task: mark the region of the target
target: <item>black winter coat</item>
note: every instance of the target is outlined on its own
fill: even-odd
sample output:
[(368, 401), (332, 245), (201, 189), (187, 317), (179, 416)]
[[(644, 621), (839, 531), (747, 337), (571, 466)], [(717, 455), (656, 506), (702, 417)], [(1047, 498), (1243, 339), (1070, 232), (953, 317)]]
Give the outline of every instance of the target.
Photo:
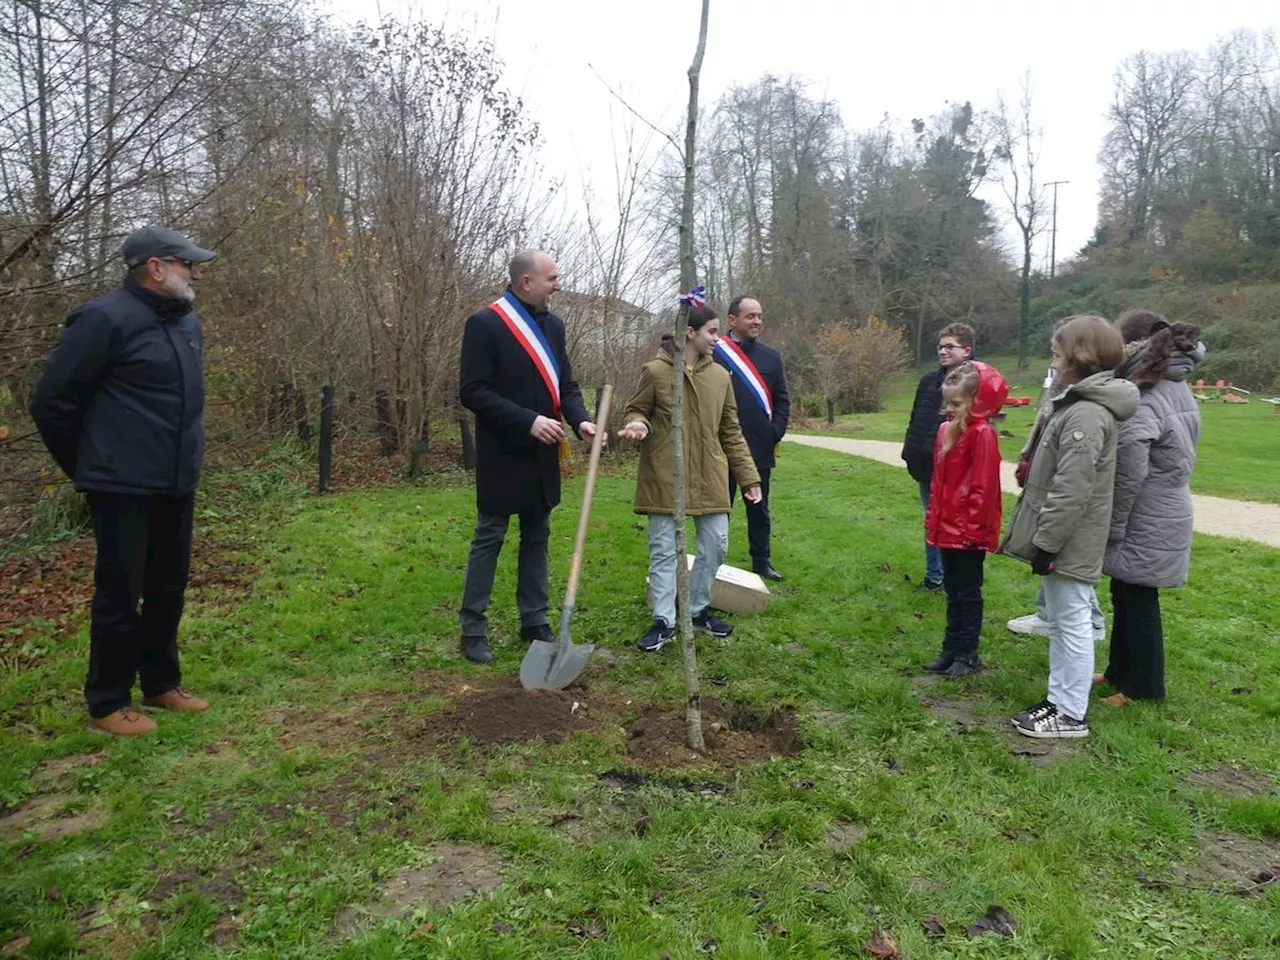
[(749, 386), (717, 352), (713, 356), (719, 364), (729, 370), (737, 404), (740, 425), (758, 469), (769, 469), (775, 465), (775, 447), (785, 434), (789, 421), (790, 403), (783, 362), (779, 351), (757, 339), (738, 342), (756, 368), (770, 391), (773, 408), (772, 421), (767, 415)]
[(926, 483), (932, 481), (934, 445), (939, 425), (946, 419), (942, 409), (941, 385), (946, 373), (944, 367), (926, 374), (919, 381), (901, 454), (913, 479)]
[[(496, 312), (487, 306), (468, 317), (464, 328), (459, 379), (459, 399), (464, 406), (475, 414), (477, 459), (477, 508), (480, 513), (507, 515), (554, 508), (560, 500), (560, 470), (558, 446), (539, 443), (529, 432), (537, 415), (555, 417), (552, 397), (532, 361)], [(576, 433), (579, 424), (590, 419), (572, 372), (566, 350), (564, 324), (552, 313), (534, 315), (559, 366), (562, 415)]]
[(122, 288), (83, 305), (69, 315), (61, 341), (50, 356), (31, 403), (30, 412), (50, 453), (78, 490), (150, 495), (182, 496), (193, 492), (198, 483), (205, 441), (202, 420), (204, 401), (201, 328), (188, 300), (154, 293), (127, 278)]

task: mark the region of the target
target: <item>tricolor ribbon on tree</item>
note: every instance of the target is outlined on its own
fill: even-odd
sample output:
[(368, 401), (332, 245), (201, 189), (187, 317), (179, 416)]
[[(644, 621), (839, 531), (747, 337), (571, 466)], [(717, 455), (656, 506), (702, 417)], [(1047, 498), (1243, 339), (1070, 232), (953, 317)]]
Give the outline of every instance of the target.
[(771, 393), (757, 369), (738, 343), (726, 336), (718, 340), (715, 350), (727, 363), (731, 372), (740, 377), (748, 386), (751, 392), (771, 421), (773, 417), (773, 409)]
[(511, 291), (507, 292), (490, 306), (498, 315), (521, 346), (529, 356), (547, 388), (553, 400), (555, 418), (559, 418), (561, 409), (560, 390), (560, 373), (554, 355), (542, 331), (526, 307)]

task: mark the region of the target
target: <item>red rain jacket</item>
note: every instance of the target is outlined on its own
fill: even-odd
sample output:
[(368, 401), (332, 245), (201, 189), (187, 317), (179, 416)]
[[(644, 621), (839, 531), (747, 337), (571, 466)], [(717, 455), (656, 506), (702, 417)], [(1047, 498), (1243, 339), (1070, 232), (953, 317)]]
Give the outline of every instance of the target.
[(927, 543), (943, 548), (997, 551), (1002, 515), (1002, 499), (1000, 469), (1001, 458), (997, 433), (987, 421), (1001, 410), (1010, 388), (997, 369), (985, 363), (972, 361), (979, 374), (979, 385), (965, 431), (944, 456), (942, 452), (944, 434), (950, 424), (950, 418), (940, 426), (934, 442), (934, 465), (926, 523)]

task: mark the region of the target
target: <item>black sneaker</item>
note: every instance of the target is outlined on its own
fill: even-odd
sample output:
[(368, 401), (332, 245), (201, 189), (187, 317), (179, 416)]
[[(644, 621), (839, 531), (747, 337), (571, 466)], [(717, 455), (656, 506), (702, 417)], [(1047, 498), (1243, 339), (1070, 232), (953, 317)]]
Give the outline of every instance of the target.
[(1014, 715), (1011, 719), (1011, 723), (1015, 725), (1019, 725), (1031, 718), (1040, 716), (1050, 710), (1054, 709), (1052, 704), (1046, 699), (1045, 699)]
[(675, 633), (674, 628), (659, 619), (655, 619), (649, 631), (635, 643), (637, 648), (645, 652), (658, 652), (667, 643), (674, 639)]
[(971, 657), (956, 657), (951, 665), (942, 674), (951, 678), (959, 678), (975, 674), (984, 669), (984, 665), (978, 657), (975, 655)]
[(712, 615), (709, 606), (699, 614), (693, 617), (692, 624), (694, 628), (714, 637), (728, 637), (734, 629), (732, 625)]
[(1079, 738), (1089, 736), (1088, 724), (1060, 712), (1052, 705), (1034, 717), (1029, 717), (1014, 728), (1021, 734), (1030, 737), (1042, 739)]
[(934, 661), (924, 664), (922, 669), (929, 672), (942, 673), (952, 666), (955, 661), (955, 654), (944, 650)]
[(548, 624), (539, 624), (541, 625), (521, 626), (521, 638), (527, 642), (539, 641), (544, 642), (555, 642), (556, 638)]
[(933, 593), (943, 590), (943, 582), (925, 579), (914, 588), (914, 592), (921, 593)]

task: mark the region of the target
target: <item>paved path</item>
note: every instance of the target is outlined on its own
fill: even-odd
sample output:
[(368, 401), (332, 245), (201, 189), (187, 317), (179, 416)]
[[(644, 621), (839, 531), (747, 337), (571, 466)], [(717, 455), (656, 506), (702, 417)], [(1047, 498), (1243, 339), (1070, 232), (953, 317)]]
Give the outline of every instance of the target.
[[(1193, 494), (1196, 531), (1217, 536), (1253, 541), (1280, 549), (1280, 505)], [(785, 437), (787, 441), (857, 456), (899, 467), (905, 467), (900, 455), (902, 444), (895, 442), (790, 434)], [(1005, 491), (1016, 495), (1019, 491), (1015, 478), (1015, 464), (1005, 461), (1002, 465), (1002, 486)]]

